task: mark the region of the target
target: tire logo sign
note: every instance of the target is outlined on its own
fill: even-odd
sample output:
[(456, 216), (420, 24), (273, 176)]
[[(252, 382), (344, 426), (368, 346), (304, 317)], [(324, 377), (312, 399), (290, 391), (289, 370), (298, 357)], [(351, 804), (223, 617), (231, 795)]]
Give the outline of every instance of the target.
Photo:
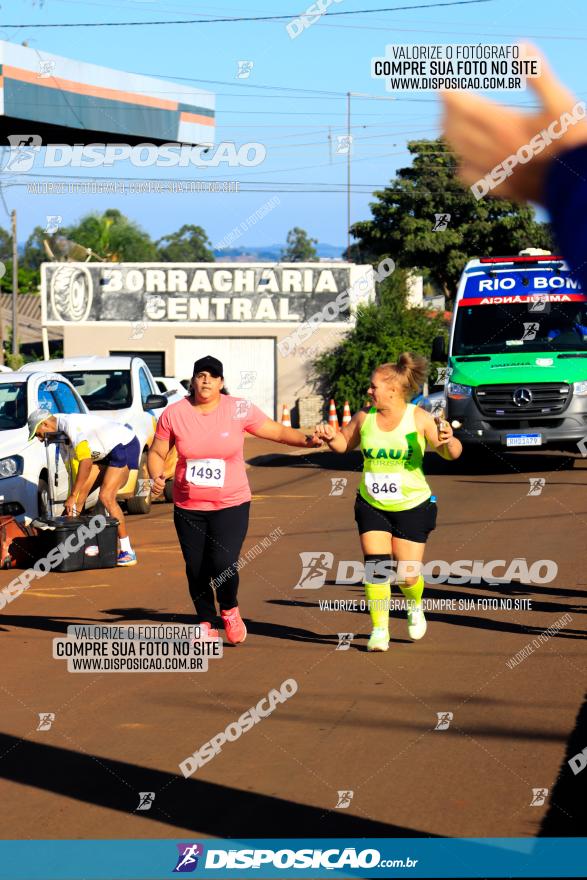
[(87, 320), (91, 308), (93, 297), (92, 277), (88, 268), (64, 264), (56, 268), (51, 280), (51, 307), (55, 319), (64, 322), (81, 322)]

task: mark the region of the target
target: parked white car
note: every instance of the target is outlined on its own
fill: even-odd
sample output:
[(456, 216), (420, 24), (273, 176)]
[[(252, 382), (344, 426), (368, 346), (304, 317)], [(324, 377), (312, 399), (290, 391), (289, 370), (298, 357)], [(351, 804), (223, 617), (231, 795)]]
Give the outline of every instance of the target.
[(160, 392), (167, 395), (170, 403), (175, 402), (182, 399), (186, 396), (187, 392), (185, 385), (178, 379), (174, 377), (154, 377), (157, 385)]
[[(20, 368), (24, 373), (50, 369), (66, 377), (79, 393), (90, 412), (126, 425), (133, 430), (140, 441), (142, 452), (138, 473), (132, 472), (127, 483), (117, 497), (126, 500), (128, 512), (132, 514), (144, 514), (149, 512), (151, 504), (148, 488), (147, 451), (153, 441), (157, 420), (167, 405), (174, 401), (160, 392), (146, 362), (138, 356), (84, 356), (29, 363)], [(169, 484), (166, 488), (165, 499), (170, 500), (177, 455), (173, 448), (166, 461), (164, 472)]]
[[(61, 375), (45, 370), (27, 374), (23, 372), (0, 372), (0, 495), (6, 501), (18, 501), (23, 505), (26, 515), (35, 518), (49, 513), (58, 514), (63, 511), (63, 503), (70, 493), (70, 479), (67, 467), (70, 452), (62, 443), (46, 446), (37, 439), (28, 440), (27, 418), (35, 410), (42, 407), (53, 413), (88, 413), (87, 408), (79, 394), (68, 380)], [(87, 500), (87, 507), (93, 506), (98, 501), (98, 490), (94, 490)]]
[(446, 396), (444, 387), (440, 388), (441, 389), (431, 391), (427, 396), (420, 394), (412, 402), (432, 413), (434, 415), (438, 415), (443, 412), (446, 413)]

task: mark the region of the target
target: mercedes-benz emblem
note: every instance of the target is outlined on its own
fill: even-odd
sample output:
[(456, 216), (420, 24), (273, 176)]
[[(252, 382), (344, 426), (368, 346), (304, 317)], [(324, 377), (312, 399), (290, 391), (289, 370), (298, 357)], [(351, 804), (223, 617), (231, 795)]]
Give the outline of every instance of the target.
[(513, 393), (513, 401), (516, 406), (521, 407), (529, 406), (532, 402), (533, 398), (532, 393), (530, 389), (525, 387), (521, 387), (516, 389)]

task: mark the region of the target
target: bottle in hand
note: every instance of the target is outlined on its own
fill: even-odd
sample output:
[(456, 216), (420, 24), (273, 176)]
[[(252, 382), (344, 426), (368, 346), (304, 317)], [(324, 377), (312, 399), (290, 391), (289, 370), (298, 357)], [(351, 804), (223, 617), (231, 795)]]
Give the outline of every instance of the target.
[(449, 426), (446, 420), (445, 408), (441, 407), (436, 409), (433, 414), (436, 425), (439, 432), (444, 428)]

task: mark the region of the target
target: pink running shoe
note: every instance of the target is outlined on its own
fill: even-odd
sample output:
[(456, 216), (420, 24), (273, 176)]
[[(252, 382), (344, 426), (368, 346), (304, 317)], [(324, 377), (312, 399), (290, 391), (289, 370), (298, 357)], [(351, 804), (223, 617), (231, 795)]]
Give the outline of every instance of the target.
[(227, 640), (232, 644), (243, 643), (247, 635), (247, 630), (239, 611), (238, 606), (236, 606), (229, 610), (221, 610), (221, 616), (226, 633)]
[(210, 623), (206, 622), (198, 624), (200, 631), (200, 639), (194, 639), (194, 641), (207, 641), (219, 638), (219, 631), (212, 628)]

